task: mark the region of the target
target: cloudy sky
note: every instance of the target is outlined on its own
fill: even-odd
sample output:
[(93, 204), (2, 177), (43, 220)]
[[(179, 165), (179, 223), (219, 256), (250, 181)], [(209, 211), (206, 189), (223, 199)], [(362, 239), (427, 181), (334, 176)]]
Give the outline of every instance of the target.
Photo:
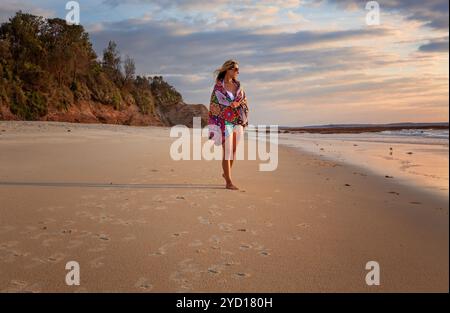
[[(99, 56), (110, 39), (116, 41), (123, 56), (127, 54), (135, 58), (138, 74), (161, 75), (181, 92), (186, 103), (208, 103), (213, 84), (213, 71), (227, 59), (234, 58), (240, 62), (240, 80), (247, 92), (252, 124), (307, 125), (337, 123), (372, 123), (448, 121), (449, 107), (449, 43), (448, 0), (379, 0), (380, 25), (366, 25), (366, 0), (241, 0), (237, 1), (215, 0), (80, 0), (81, 22), (89, 33)], [(0, 21), (4, 22), (19, 9), (48, 17), (66, 17), (65, 0), (2, 0), (0, 4)]]

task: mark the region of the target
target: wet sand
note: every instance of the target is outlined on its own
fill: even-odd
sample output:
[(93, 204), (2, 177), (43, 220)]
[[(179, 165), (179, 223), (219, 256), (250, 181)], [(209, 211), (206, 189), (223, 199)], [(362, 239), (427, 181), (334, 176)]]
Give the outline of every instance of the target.
[[(362, 168), (330, 160), (292, 148), (280, 146), (278, 169), (273, 172), (258, 172), (259, 161), (237, 161), (234, 170), (235, 183), (244, 190), (238, 191), (224, 190), (219, 161), (173, 161), (169, 155), (169, 148), (174, 139), (169, 137), (169, 128), (73, 124), (62, 123), (0, 122), (0, 292), (102, 292), (115, 291), (138, 292), (309, 292), (448, 291), (449, 264), (448, 199), (399, 183), (394, 179), (371, 173)], [(365, 264), (370, 261), (378, 261), (381, 269), (381, 286), (367, 286), (365, 282)], [(80, 264), (81, 286), (65, 285), (66, 263), (73, 260)]]
[(360, 134), (280, 134), (280, 142), (322, 156), (327, 159), (357, 165), (373, 173), (383, 176), (390, 176), (395, 178), (397, 182), (431, 192), (440, 197), (448, 197), (449, 191), (449, 153), (448, 138), (433, 138), (365, 133)]

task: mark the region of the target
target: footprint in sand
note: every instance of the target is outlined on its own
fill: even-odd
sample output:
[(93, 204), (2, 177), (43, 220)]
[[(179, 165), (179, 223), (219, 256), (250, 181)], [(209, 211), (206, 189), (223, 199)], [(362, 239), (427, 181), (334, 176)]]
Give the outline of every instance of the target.
[(93, 217), (93, 216), (90, 212), (84, 211), (79, 211), (75, 213), (76, 216), (88, 218), (92, 219)]
[(20, 250), (12, 250), (10, 251), (14, 257), (26, 257), (31, 254), (28, 252), (24, 252)]
[(197, 239), (198, 240), (195, 240), (192, 242), (188, 244), (188, 246), (193, 247), (197, 247), (203, 245), (202, 241)]
[(21, 292), (28, 284), (28, 282), (20, 280), (11, 280), (9, 283), (7, 288), (0, 291), (3, 293), (4, 292), (10, 293), (11, 292)]
[(249, 278), (251, 275), (248, 273), (242, 272), (238, 272), (234, 274), (234, 277), (237, 278)]
[(66, 256), (66, 254), (59, 252), (57, 252), (48, 257), (47, 260), (52, 263), (58, 263), (63, 260)]
[(180, 231), (182, 232), (177, 232), (172, 234), (172, 237), (177, 238), (179, 238), (189, 233), (188, 231)]
[(232, 230), (232, 224), (228, 223), (219, 223), (218, 225), (220, 230), (224, 231), (225, 232), (231, 232)]
[[(37, 240), (42, 238), (40, 237), (46, 236), (50, 236), (50, 234), (45, 232), (41, 232), (43, 233), (40, 233), (30, 237), (30, 239)], [(43, 230), (47, 230), (46, 228)]]
[(149, 291), (153, 289), (153, 285), (151, 284), (147, 278), (143, 277), (140, 277), (136, 283), (135, 283), (134, 287), (140, 289), (144, 290)]
[(83, 231), (80, 231), (78, 235), (74, 236), (77, 238), (81, 238), (88, 237), (92, 236), (92, 232), (85, 230), (81, 230)]
[(47, 263), (47, 261), (45, 259), (37, 257), (36, 257), (32, 259), (32, 263), (25, 266), (25, 269), (31, 269), (38, 266), (42, 265), (46, 265)]
[(4, 225), (0, 227), (0, 234), (4, 234), (5, 233), (10, 232), (16, 229), (16, 227), (11, 225)]
[(222, 216), (222, 213), (218, 212), (220, 211), (212, 210), (212, 209), (207, 212), (213, 217)]
[(293, 237), (289, 237), (288, 240), (301, 240), (301, 237), (299, 236), (291, 236)]
[(10, 248), (11, 248), (18, 245), (19, 243), (19, 241), (6, 241), (8, 242), (1, 243), (0, 246), (0, 250), (4, 250)]
[(49, 212), (53, 212), (57, 210), (60, 210), (64, 208), (63, 206), (52, 206), (48, 207), (42, 207), (37, 209), (38, 212), (43, 212), (47, 211)]
[(108, 235), (102, 234), (97, 234), (96, 236), (99, 240), (106, 241), (110, 241), (110, 237)]
[(240, 250), (247, 250), (252, 248), (252, 246), (250, 244), (242, 243), (239, 247)]
[(30, 253), (21, 251), (22, 250), (14, 249), (1, 249), (6, 252), (0, 257), (0, 259), (5, 263), (12, 263), (17, 261), (17, 258), (22, 257), (26, 257), (31, 254)]
[(98, 257), (90, 261), (89, 264), (91, 268), (99, 268), (103, 266), (105, 264), (101, 261), (106, 257), (102, 256), (100, 257)]
[(70, 228), (71, 225), (72, 227), (75, 223), (75, 221), (71, 220), (66, 220), (64, 224), (62, 226), (66, 228)]
[(220, 237), (217, 235), (213, 235), (207, 240), (210, 242), (215, 244), (216, 245), (220, 243), (221, 243)]
[(95, 198), (95, 196), (93, 195), (85, 195), (81, 197), (81, 199), (86, 200), (90, 200)]
[(162, 246), (155, 252), (150, 253), (150, 255), (155, 256), (161, 256), (167, 254), (167, 249), (177, 244), (176, 242), (171, 242), (173, 243), (169, 243), (165, 244)]
[(265, 250), (265, 249), (264, 245), (261, 244), (257, 242), (252, 242), (252, 244), (251, 244), (253, 248), (254, 249), (259, 251), (264, 250)]
[(50, 239), (46, 239), (42, 241), (42, 245), (46, 247), (48, 247), (52, 246), (52, 243), (56, 242), (61, 241), (61, 239), (53, 238), (48, 238)]
[(77, 288), (75, 291), (74, 289), (74, 293), (87, 293), (90, 291), (86, 288), (84, 287), (81, 287)]
[(211, 224), (210, 220), (207, 218), (200, 216), (197, 217), (197, 218), (200, 223), (203, 224)]
[(224, 266), (229, 267), (237, 265), (238, 265), (242, 264), (238, 261), (230, 260), (226, 261), (223, 264)]
[(161, 203), (163, 202), (163, 198), (159, 195), (154, 196), (152, 197), (152, 201)]
[(193, 290), (193, 281), (198, 281), (201, 277), (202, 270), (198, 264), (194, 263), (192, 258), (183, 260), (178, 263), (178, 270), (172, 273), (169, 277), (170, 280), (175, 282), (178, 286), (180, 291), (189, 291)]
[(110, 223), (114, 221), (114, 217), (112, 215), (104, 214), (100, 214), (99, 216), (95, 217), (92, 218), (96, 220), (100, 223)]
[(67, 246), (65, 247), (68, 249), (73, 249), (78, 247), (82, 245), (83, 243), (83, 241), (79, 240), (72, 240), (70, 241), (69, 241)]
[(210, 267), (207, 269), (207, 271), (209, 274), (217, 275), (221, 273), (221, 268), (222, 270), (221, 266), (217, 265)]
[(123, 238), (122, 239), (121, 241), (127, 242), (132, 241), (137, 239), (137, 237), (133, 234), (129, 234)]
[(88, 249), (88, 252), (101, 252), (106, 250), (107, 248), (107, 244), (100, 244), (102, 245), (92, 248)]
[(30, 284), (27, 284), (21, 291), (21, 292), (26, 293), (40, 293), (42, 288), (42, 283), (34, 283)]

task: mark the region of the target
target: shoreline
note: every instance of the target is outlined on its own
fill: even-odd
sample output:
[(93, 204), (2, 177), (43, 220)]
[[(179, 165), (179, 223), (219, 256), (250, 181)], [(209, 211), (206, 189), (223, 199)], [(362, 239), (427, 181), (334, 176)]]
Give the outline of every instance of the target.
[[(0, 175), (3, 182), (53, 183), (57, 185), (0, 185), (0, 198), (5, 199), (0, 211), (0, 291), (69, 292), (116, 291), (139, 292), (368, 292), (429, 291), (448, 292), (448, 201), (388, 179), (384, 179), (355, 166), (332, 161), (291, 147), (279, 146), (279, 168), (273, 172), (258, 172), (258, 162), (246, 160), (237, 162), (234, 170), (236, 183), (245, 190), (236, 192), (223, 189), (219, 161), (171, 161), (167, 148), (174, 139), (168, 136), (168, 128), (154, 128), (138, 127), (71, 124), (69, 133), (66, 124), (55, 127), (35, 124), (17, 125), (12, 130), (0, 123), (6, 130), (0, 137)], [(64, 285), (65, 262), (72, 259), (79, 261), (81, 268), (81, 286)], [(372, 260), (379, 261), (381, 268), (381, 286), (365, 285), (365, 263)], [(60, 182), (76, 184), (64, 186)]]
[(296, 148), (306, 153), (310, 153), (324, 158), (330, 161), (341, 162), (354, 166), (364, 171), (368, 171), (372, 174), (380, 177), (395, 180), (400, 184), (412, 187), (418, 190), (425, 191), (436, 196), (448, 199), (449, 184), (448, 171), (448, 145), (443, 144), (443, 139), (435, 142), (427, 141), (422, 138), (404, 138), (392, 137), (385, 140), (382, 136), (374, 137), (370, 135), (366, 138), (351, 137), (336, 134), (336, 136), (317, 135), (319, 137), (302, 137), (281, 135), (279, 139), (280, 144)]

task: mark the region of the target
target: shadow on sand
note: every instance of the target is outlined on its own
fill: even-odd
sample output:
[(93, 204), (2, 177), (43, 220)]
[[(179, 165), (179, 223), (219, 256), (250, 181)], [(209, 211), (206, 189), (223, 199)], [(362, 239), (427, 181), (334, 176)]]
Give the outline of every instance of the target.
[(0, 181), (0, 186), (14, 186), (37, 187), (70, 187), (93, 188), (103, 188), (144, 189), (224, 189), (224, 185), (204, 184), (138, 184), (131, 184), (107, 183), (79, 182), (10, 182)]

